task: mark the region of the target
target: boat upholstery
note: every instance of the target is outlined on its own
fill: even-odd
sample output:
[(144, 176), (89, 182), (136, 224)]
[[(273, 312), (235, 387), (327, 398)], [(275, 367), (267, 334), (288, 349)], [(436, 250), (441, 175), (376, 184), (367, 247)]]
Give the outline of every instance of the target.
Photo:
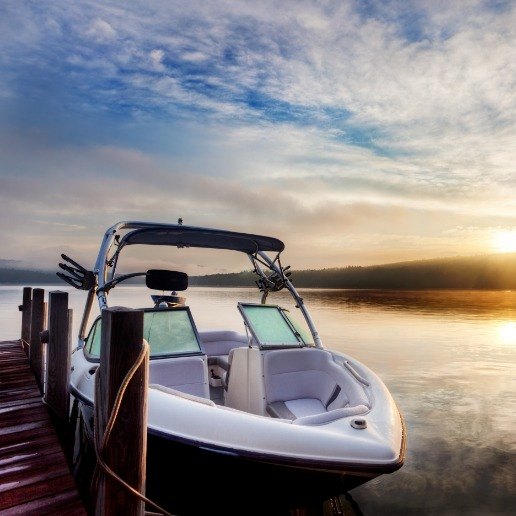
[(222, 377), (222, 385), (227, 392), (229, 382), (229, 378), (230, 374), (231, 366), (233, 359), (234, 352), (236, 348), (232, 348), (234, 349), (231, 349), (227, 358), (227, 364), (228, 364), (227, 368), (223, 374)]
[(369, 400), (363, 388), (347, 370), (333, 360), (332, 355), (324, 350), (312, 348), (270, 350), (263, 355), (263, 367), (267, 413), (273, 417), (295, 420), (299, 420), (297, 424), (303, 424), (303, 418), (313, 418), (304, 420), (305, 424), (322, 424), (330, 421), (333, 417), (338, 418), (366, 412), (369, 408)]
[(217, 366), (224, 370), (224, 371), (228, 371), (229, 367), (229, 355), (218, 355), (216, 356), (212, 356), (208, 357), (208, 365), (211, 366)]
[(237, 347), (242, 347), (247, 345), (247, 340), (246, 336), (234, 331), (222, 330), (212, 330), (208, 331), (199, 332), (201, 343), (201, 347), (208, 357), (208, 366), (214, 365), (219, 367), (225, 371), (229, 370), (229, 354), (231, 350)]
[(206, 398), (209, 398), (209, 392), (208, 371), (206, 361), (206, 356), (199, 356), (177, 357), (150, 361), (149, 372), (149, 384), (157, 384), (189, 394)]

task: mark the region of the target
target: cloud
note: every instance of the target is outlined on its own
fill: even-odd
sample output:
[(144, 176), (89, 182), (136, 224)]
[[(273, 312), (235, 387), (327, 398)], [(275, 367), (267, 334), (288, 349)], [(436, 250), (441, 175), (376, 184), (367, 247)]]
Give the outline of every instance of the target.
[(153, 68), (157, 70), (164, 70), (163, 61), (165, 54), (165, 52), (161, 49), (154, 49), (150, 51), (149, 55)]
[(89, 26), (85, 32), (85, 35), (94, 39), (98, 42), (105, 42), (114, 39), (116, 36), (116, 31), (107, 21), (97, 18), (91, 22)]
[[(208, 220), (245, 230), (260, 230), (274, 221), (282, 238), (301, 238), (308, 229), (318, 243), (307, 262), (380, 261), (389, 257), (460, 254), (460, 249), (478, 252), (489, 228), (516, 224), (515, 178), (516, 88), (516, 10), (512, 4), (473, 1), (460, 6), (443, 2), (238, 2), (134, 2), (129, 5), (93, 0), (65, 5), (60, 0), (38, 8), (31, 4), (7, 7), (1, 24), (0, 41), (6, 50), (0, 57), (0, 148), (3, 160), (0, 172), (3, 226), (0, 230), (1, 241), (27, 257), (20, 239), (9, 232), (8, 223), (17, 224), (41, 243), (28, 221), (19, 222), (20, 203), (30, 204), (30, 218), (57, 230), (59, 224), (99, 229), (111, 224), (115, 217), (174, 219), (181, 215), (203, 226)], [(459, 226), (479, 229), (454, 241), (449, 231)]]
[[(436, 199), (434, 206), (423, 202), (425, 195), (409, 195), (394, 184), (379, 192), (379, 183), (342, 178), (344, 187), (330, 177), (306, 176), (301, 179), (290, 175), (288, 157), (295, 153), (288, 146), (296, 146), (297, 139), (288, 131), (282, 141), (280, 131), (262, 140), (255, 156), (245, 144), (260, 140), (242, 135), (239, 141), (231, 140), (206, 158), (210, 168), (202, 161), (196, 164), (189, 161), (171, 166), (169, 161), (131, 148), (105, 146), (86, 149), (73, 147), (48, 153), (44, 147), (33, 147), (31, 155), (21, 165), (22, 169), (33, 170), (34, 174), (3, 179), (0, 197), (0, 215), (4, 221), (0, 236), (6, 247), (25, 259), (37, 254), (39, 261), (44, 256), (58, 256), (64, 246), (86, 250), (92, 261), (101, 235), (105, 229), (116, 221), (130, 219), (172, 222), (183, 216), (187, 224), (203, 226), (211, 225), (242, 231), (274, 234), (287, 242), (287, 255), (297, 268), (371, 263), (457, 254), (457, 245), (467, 254), (475, 253), (489, 242), (489, 228), (510, 224), (510, 217), (485, 218), (484, 214), (461, 213), (467, 206), (446, 205), (448, 201)], [(279, 176), (260, 178), (255, 171), (271, 166), (268, 156), (274, 157)], [(474, 222), (476, 231), (458, 233), (451, 231), (458, 225), (466, 226)], [(5, 147), (2, 151), (9, 162), (10, 149)], [(246, 171), (246, 161), (251, 158), (253, 166)], [(306, 252), (306, 241), (310, 241), (310, 253)], [(53, 246), (49, 246), (48, 235), (52, 235)], [(283, 155), (275, 147), (287, 149)], [(349, 190), (344, 196), (340, 191), (345, 187)], [(12, 225), (18, 228), (17, 234), (11, 231)], [(221, 141), (226, 138), (219, 127)], [(233, 160), (228, 168), (228, 155)]]
[[(186, 109), (209, 109), (217, 115), (277, 116), (280, 105), (295, 118), (295, 110), (303, 107), (301, 121), (306, 122), (306, 109), (311, 108), (316, 116), (311, 122), (331, 124), (349, 138), (377, 139), (381, 147), (404, 148), (406, 130), (422, 134), (480, 129), (488, 121), (491, 126), (502, 118), (512, 121), (514, 74), (514, 8), (501, 13), (484, 8), (482, 3), (471, 3), (459, 24), (455, 7), (422, 3), (411, 4), (410, 8), (427, 24), (418, 39), (409, 39), (403, 29), (404, 16), (395, 17), (399, 4), (393, 3), (363, 12), (359, 3), (349, 2), (330, 3), (326, 8), (303, 2), (290, 16), (284, 4), (235, 4), (219, 3), (215, 6), (193, 2), (188, 4), (156, 4), (145, 10), (138, 3), (131, 9), (119, 10), (104, 2), (94, 6), (101, 17), (93, 19), (82, 16), (85, 5), (80, 3), (65, 15), (53, 8), (50, 15), (72, 23), (79, 33), (107, 38), (119, 36), (109, 47), (102, 48), (103, 59), (116, 69), (114, 76), (129, 88), (138, 88), (144, 99), (165, 109), (177, 101)], [(89, 55), (96, 47), (86, 48), (81, 41), (67, 40), (67, 48)]]

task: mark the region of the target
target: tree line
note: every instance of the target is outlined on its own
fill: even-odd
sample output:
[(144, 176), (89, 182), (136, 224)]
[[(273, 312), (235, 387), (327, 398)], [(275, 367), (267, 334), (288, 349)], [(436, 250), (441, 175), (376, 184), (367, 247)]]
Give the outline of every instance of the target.
[[(292, 280), (296, 287), (305, 288), (385, 289), (516, 289), (516, 254), (491, 255), (424, 260), (364, 267), (360, 266), (314, 270), (305, 270), (293, 271)], [(207, 286), (252, 286), (257, 276), (249, 270), (237, 273), (219, 274), (194, 277), (190, 279), (190, 285)]]
[[(313, 270), (294, 270), (291, 278), (296, 287), (305, 288), (381, 289), (504, 289), (511, 290), (516, 289), (516, 253), (422, 260), (373, 266), (353, 266)], [(190, 277), (189, 283), (193, 286), (208, 286), (241, 287), (254, 286), (257, 276), (250, 270), (236, 273), (218, 274)], [(62, 284), (54, 272), (33, 270), (1, 268), (0, 273), (0, 284)]]

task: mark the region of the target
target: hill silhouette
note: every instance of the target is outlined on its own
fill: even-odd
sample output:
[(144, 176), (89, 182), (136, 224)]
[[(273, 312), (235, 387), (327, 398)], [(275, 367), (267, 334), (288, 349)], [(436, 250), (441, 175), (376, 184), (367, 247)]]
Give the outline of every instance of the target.
[[(390, 289), (408, 290), (417, 289), (475, 289), (484, 290), (491, 289), (516, 290), (516, 253), (498, 254), (421, 260), (370, 266), (350, 266), (343, 268), (333, 268), (313, 270), (294, 270), (292, 276), (293, 284), (300, 288)], [(0, 268), (0, 284), (62, 284), (54, 272), (13, 268)], [(236, 273), (218, 274), (190, 277), (190, 286), (214, 286), (237, 287), (253, 286), (257, 276), (249, 270)]]
[(55, 272), (16, 268), (0, 268), (0, 284), (25, 285), (29, 286), (36, 285), (46, 285), (63, 284), (56, 275)]
[[(305, 288), (387, 289), (516, 289), (516, 253), (502, 254), (422, 260), (363, 267), (355, 266), (317, 270), (294, 270), (292, 280), (296, 287)], [(191, 278), (191, 285), (218, 286), (249, 286), (254, 284), (256, 275), (249, 271), (231, 274), (216, 274)]]

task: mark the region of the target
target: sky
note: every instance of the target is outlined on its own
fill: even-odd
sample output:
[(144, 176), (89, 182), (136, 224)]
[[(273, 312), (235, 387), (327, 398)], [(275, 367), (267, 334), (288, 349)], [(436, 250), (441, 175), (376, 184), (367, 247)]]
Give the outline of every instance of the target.
[[(266, 234), (282, 239), (286, 243), (285, 260), (297, 269), (337, 267), (516, 250), (516, 1), (295, 0), (225, 1), (212, 0), (50, 1), (3, 0), (0, 6), (0, 265), (55, 267), (62, 251), (88, 266), (93, 264), (104, 230), (121, 219), (175, 223), (182, 216), (184, 224)], [(233, 270), (236, 265), (222, 258), (210, 271)]]

